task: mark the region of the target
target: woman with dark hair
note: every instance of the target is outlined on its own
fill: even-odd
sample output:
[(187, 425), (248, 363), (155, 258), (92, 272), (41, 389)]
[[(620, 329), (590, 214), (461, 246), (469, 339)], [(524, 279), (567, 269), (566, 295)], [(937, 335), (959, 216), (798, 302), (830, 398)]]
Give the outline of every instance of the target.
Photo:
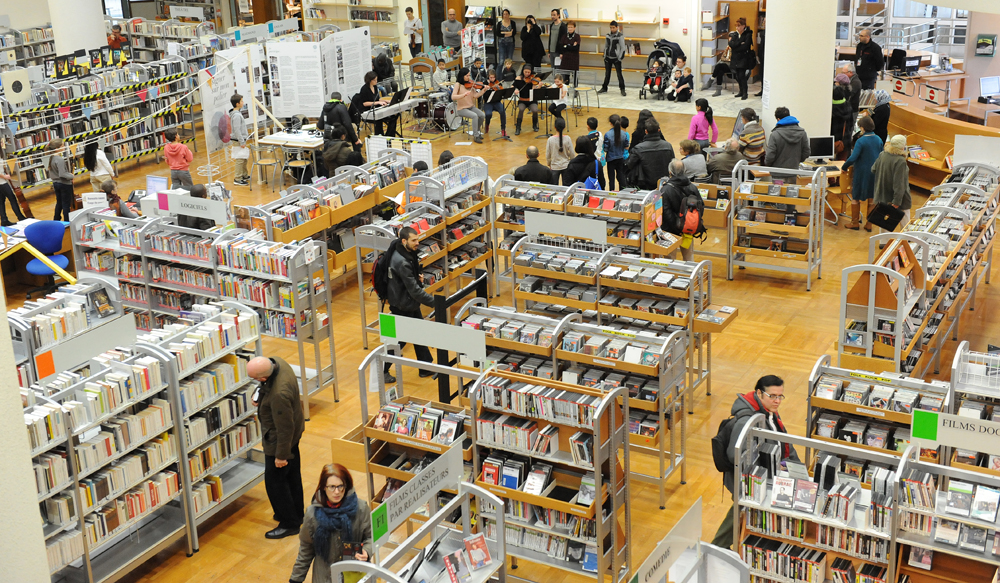
[(635, 130), (633, 133), (629, 148), (631, 150), (645, 139), (646, 133), (646, 121), (654, 118), (653, 113), (647, 109), (642, 109), (639, 114)]
[(84, 153), (84, 164), (90, 173), (90, 181), (95, 193), (99, 192), (103, 183), (108, 180), (112, 180), (115, 176), (113, 167), (105, 154), (96, 141), (86, 143)]
[(532, 90), (539, 85), (540, 82), (533, 72), (532, 64), (525, 63), (522, 68), (522, 74), (516, 78), (513, 83), (518, 99), (518, 112), (516, 120), (515, 135), (520, 135), (524, 112), (527, 108), (532, 113), (533, 131), (538, 132), (538, 103), (532, 100)]
[(617, 176), (618, 188), (626, 188), (625, 157), (624, 155), (629, 146), (629, 133), (622, 129), (621, 118), (618, 114), (613, 114), (608, 119), (613, 128), (607, 132), (604, 138), (604, 146), (607, 165), (607, 190), (616, 191), (615, 183)]
[[(863, 116), (857, 121), (861, 131), (861, 135), (854, 144), (851, 155), (844, 163), (842, 169), (845, 173), (853, 165), (854, 169), (851, 192), (852, 200), (852, 221), (845, 228), (857, 231), (860, 227), (861, 207), (862, 201), (869, 201), (869, 212), (872, 207), (872, 200), (874, 196), (874, 177), (872, 171), (872, 167), (882, 152), (884, 145), (879, 137), (874, 134), (874, 123), (870, 116)], [(865, 223), (865, 231), (871, 231), (871, 223)]]
[(691, 119), (689, 130), (688, 139), (697, 141), (703, 152), (714, 142), (718, 141), (718, 128), (715, 123), (714, 118), (713, 111), (706, 98), (700, 98), (695, 101), (697, 113)]
[(735, 31), (731, 31), (728, 45), (731, 49), (731, 67), (739, 87), (739, 92), (737, 96), (744, 100), (748, 99), (748, 79), (756, 63), (756, 58), (753, 52), (753, 31), (748, 28), (746, 18), (740, 17), (737, 22)]
[(571, 138), (563, 134), (566, 127), (566, 120), (560, 117), (555, 119), (554, 126), (557, 134), (548, 138), (546, 146), (546, 158), (549, 166), (552, 171), (553, 180), (552, 184), (558, 184), (559, 178), (567, 166), (571, 158), (576, 155)]
[[(335, 463), (323, 466), (315, 495), (305, 513), (304, 521), (299, 533), (300, 547), (298, 556), (289, 579), (290, 583), (303, 583), (312, 565), (312, 583), (333, 583), (330, 570), (331, 564), (344, 560), (368, 561), (372, 553), (372, 527), (369, 504), (363, 500), (359, 500), (354, 490), (352, 476), (344, 466)], [(345, 544), (350, 544), (352, 554), (344, 554)]]
[[(387, 105), (390, 100), (382, 97), (379, 89), (377, 85), (378, 81), (378, 75), (373, 71), (369, 71), (364, 78), (364, 84), (358, 94), (358, 99), (361, 111), (366, 112), (376, 107)], [(375, 135), (396, 135), (396, 130), (397, 116), (391, 116), (390, 118), (373, 122)]]
[(874, 95), (877, 105), (869, 111), (868, 115), (870, 115), (874, 123), (874, 134), (880, 138), (885, 144), (888, 140), (888, 124), (891, 112), (890, 106), (892, 99), (889, 93), (884, 90), (875, 90)]
[(502, 63), (508, 59), (512, 59), (514, 54), (514, 35), (517, 30), (516, 24), (511, 18), (511, 11), (505, 7), (502, 11), (502, 17), (495, 26), (495, 36), (498, 40), (498, 63)]
[(476, 107), (477, 99), (489, 89), (484, 86), (477, 90), (472, 83), (470, 69), (464, 68), (459, 70), (457, 80), (451, 98), (456, 104), (458, 116), (470, 119), (474, 126), (473, 140), (477, 143), (483, 143), (481, 131), (482, 125), (486, 117), (484, 112)]
[(740, 132), (738, 139), (741, 153), (746, 157), (748, 164), (755, 165), (762, 165), (764, 159), (766, 148), (766, 138), (764, 130), (755, 111), (751, 108), (744, 108), (740, 113), (740, 117), (743, 123), (743, 127)]
[(117, 191), (117, 186), (115, 182), (111, 180), (107, 180), (101, 185), (101, 189), (106, 195), (109, 208), (115, 211), (117, 217), (133, 219), (138, 218), (138, 215), (124, 202), (120, 198)]
[(597, 178), (597, 165), (593, 142), (588, 135), (581, 135), (576, 140), (576, 156), (568, 162), (566, 169), (562, 172), (562, 183), (567, 186), (578, 182), (582, 183), (589, 178)]
[(533, 15), (528, 15), (525, 20), (525, 25), (520, 32), (520, 37), (522, 49), (522, 58), (525, 63), (531, 65), (533, 70), (539, 68), (545, 55), (545, 47), (540, 37), (541, 33), (541, 28), (537, 23)]

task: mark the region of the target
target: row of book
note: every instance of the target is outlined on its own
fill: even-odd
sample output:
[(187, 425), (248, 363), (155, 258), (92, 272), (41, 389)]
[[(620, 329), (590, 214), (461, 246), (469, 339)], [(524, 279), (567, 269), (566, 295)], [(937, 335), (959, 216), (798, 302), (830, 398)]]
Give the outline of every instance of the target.
[(207, 368), (181, 382), (179, 390), (182, 414), (187, 415), (192, 411), (198, 410), (203, 404), (229, 392), (241, 383), (248, 379), (246, 369), (246, 360), (237, 357), (234, 358), (235, 364), (227, 362), (214, 363)]
[(100, 432), (92, 438), (83, 441), (74, 448), (77, 458), (77, 466), (81, 474), (94, 471), (121, 453), (133, 447), (138, 443), (145, 441), (162, 432), (173, 423), (169, 402), (154, 397), (149, 403), (148, 407), (137, 413), (118, 416), (102, 423)]
[(225, 398), (201, 411), (196, 415), (191, 417), (185, 426), (185, 434), (188, 447), (201, 443), (232, 425), (238, 419), (244, 416), (252, 406), (251, 398), (254, 388), (249, 387)]
[(69, 474), (67, 458), (63, 449), (37, 456), (33, 462), (33, 469), (35, 476), (37, 493), (41, 496), (51, 492), (69, 480)]
[(106, 502), (149, 476), (154, 470), (158, 471), (164, 464), (176, 462), (175, 446), (169, 432), (162, 437), (153, 440), (134, 453), (124, 457), (116, 463), (91, 476), (80, 481), (78, 486), (85, 512)]
[(50, 572), (55, 573), (67, 565), (81, 557), (84, 551), (83, 535), (79, 530), (73, 529), (56, 536), (46, 542), (46, 546), (47, 558)]
[(515, 415), (528, 416), (555, 423), (576, 425), (584, 427), (593, 427), (595, 411), (601, 400), (596, 396), (519, 382), (514, 382), (502, 377), (490, 376), (481, 382), (481, 394), (482, 404), (493, 411), (508, 412)]
[(215, 243), (216, 257), (218, 266), (242, 270), (258, 272), (262, 274), (274, 275), (288, 277), (290, 259), (298, 250), (299, 246), (268, 241), (260, 238), (261, 234), (255, 230), (230, 240)]
[(876, 423), (870, 423), (865, 420), (852, 418), (823, 412), (816, 421), (817, 433), (820, 437), (842, 440), (851, 443), (863, 444), (870, 447), (900, 451), (904, 451), (910, 441), (910, 432), (908, 428)]
[(256, 419), (249, 419), (234, 426), (212, 440), (189, 453), (188, 462), (192, 482), (196, 482), (238, 453), (259, 442), (261, 435), (259, 424)]
[(852, 529), (819, 524), (816, 531), (816, 547), (824, 548), (865, 560), (888, 565), (890, 546), (889, 540), (862, 533)]
[[(68, 413), (71, 427), (76, 430), (92, 424), (102, 423), (115, 411), (120, 409), (130, 403), (135, 403), (160, 390), (164, 383), (160, 361), (152, 357), (143, 357), (135, 358), (131, 363), (109, 362), (108, 366), (113, 370), (100, 378), (94, 378), (84, 383), (83, 387), (78, 389), (71, 400), (64, 401), (62, 405)], [(83, 376), (65, 372), (56, 377), (69, 386), (83, 380)]]
[(123, 300), (137, 304), (148, 305), (148, 296), (146, 287), (142, 284), (136, 284), (125, 282), (121, 282), (120, 287), (120, 293)]
[(380, 409), (373, 422), (374, 429), (412, 437), (417, 439), (449, 445), (464, 434), (464, 427), (467, 416), (462, 412), (447, 412), (429, 405), (423, 405), (416, 403), (388, 403)]
[(178, 473), (171, 471), (166, 471), (159, 474), (84, 519), (84, 532), (92, 549), (106, 540), (127, 528), (137, 520), (175, 497), (180, 489)]
[(222, 479), (218, 476), (212, 475), (207, 475), (200, 483), (192, 487), (192, 495), (193, 507), (195, 515), (199, 516), (218, 503), (222, 501), (224, 495)]
[[(194, 367), (203, 360), (214, 356), (238, 344), (244, 343), (256, 336), (255, 319), (244, 315), (237, 315), (230, 313), (223, 313), (221, 322), (204, 324), (194, 327), (181, 326), (180, 330), (187, 330), (184, 338), (179, 341), (169, 342), (165, 348), (176, 356), (178, 367), (182, 372)], [(170, 331), (180, 331), (175, 328)]]
[(29, 440), (29, 445), (32, 451), (37, 450), (55, 442), (60, 441), (66, 437), (67, 431), (63, 409), (57, 404), (41, 403), (34, 406), (32, 411), (24, 414), (25, 423)]
[[(506, 544), (511, 547), (528, 549), (545, 555), (553, 561), (561, 561), (577, 564), (585, 571), (597, 572), (597, 546), (555, 534), (548, 533), (530, 529), (515, 523), (507, 522), (505, 526), (505, 531), (504, 535)], [(496, 539), (496, 522), (491, 519), (486, 519), (485, 536), (492, 541)]]
[(187, 287), (195, 288), (206, 291), (216, 291), (215, 275), (210, 271), (204, 271), (182, 267), (169, 263), (151, 262), (151, 279), (155, 282), (169, 283)]
[(144, 275), (143, 262), (139, 259), (133, 259), (133, 255), (123, 255), (116, 257), (114, 266), (115, 272), (115, 276), (120, 279), (133, 279), (144, 280)]
[(577, 490), (557, 483), (553, 478), (553, 465), (542, 462), (531, 462), (526, 456), (510, 454), (500, 451), (492, 451), (482, 463), (480, 479), (485, 483), (500, 486), (513, 490), (518, 490), (530, 494), (547, 497), (567, 503), (588, 506), (594, 502), (596, 495), (595, 475), (590, 471), (582, 477), (580, 485)]
[(195, 235), (165, 232), (155, 232), (149, 234), (150, 247), (152, 251), (168, 255), (205, 261), (211, 261), (212, 245), (212, 239)]

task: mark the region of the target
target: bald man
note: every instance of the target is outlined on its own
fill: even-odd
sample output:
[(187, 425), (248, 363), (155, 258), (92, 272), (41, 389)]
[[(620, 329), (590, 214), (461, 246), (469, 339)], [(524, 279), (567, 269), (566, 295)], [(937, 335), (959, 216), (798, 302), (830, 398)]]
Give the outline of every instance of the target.
[(713, 155), (711, 160), (707, 164), (707, 168), (712, 182), (719, 185), (721, 178), (730, 178), (732, 174), (733, 169), (740, 160), (746, 160), (745, 156), (739, 151), (739, 141), (735, 138), (731, 138), (725, 143), (723, 152)]
[(885, 64), (883, 49), (872, 40), (871, 30), (865, 29), (858, 34), (859, 42), (856, 47), (855, 62), (856, 75), (860, 78), (863, 89), (874, 89), (878, 73), (884, 68)]
[(456, 20), (456, 11), (453, 9), (448, 9), (448, 16), (446, 21), (441, 22), (442, 42), (443, 46), (452, 48), (459, 50), (461, 46), (461, 31), (463, 27), (462, 23)]
[(526, 151), (527, 163), (515, 170), (514, 175), (515, 180), (527, 182), (533, 182), (545, 184), (550, 184), (552, 181), (552, 172), (549, 167), (544, 165), (539, 162), (539, 151), (537, 147), (533, 146), (529, 146)]
[(262, 445), (265, 456), (264, 486), (279, 526), (264, 534), (267, 539), (278, 539), (298, 534), (304, 515), (304, 499), (301, 475), (301, 461), (298, 444), (304, 430), (304, 420), (296, 375), (286, 361), (277, 357), (255, 357), (247, 363), (247, 374), (261, 384), (254, 398), (262, 433)]

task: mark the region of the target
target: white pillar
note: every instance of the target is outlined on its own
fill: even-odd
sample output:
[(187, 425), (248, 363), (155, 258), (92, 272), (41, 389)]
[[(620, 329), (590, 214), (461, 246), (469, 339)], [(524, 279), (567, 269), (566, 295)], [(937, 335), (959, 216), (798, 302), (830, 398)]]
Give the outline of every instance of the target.
[(762, 119), (768, 133), (775, 125), (774, 110), (780, 106), (786, 106), (811, 137), (829, 136), (831, 122), (836, 16), (837, 0), (769, 0), (767, 8), (767, 41), (765, 46), (764, 103)]
[[(71, 54), (80, 49), (90, 50), (95, 49), (107, 44), (107, 36), (101, 0), (47, 0), (55, 40), (56, 54), (61, 55)], [(20, 0), (24, 1), (39, 1), (37, 0)]]
[(6, 315), (7, 308), (5, 294), (0, 286), (0, 341), (0, 370), (5, 371), (0, 377), (0, 443), (4, 443), (4, 453), (0, 457), (0, 519), (0, 547), (3, 557), (3, 571), (0, 575), (0, 580), (13, 580), (29, 582), (45, 582), (50, 580), (47, 557), (39, 512), (34, 475), (30, 457), (30, 448), (24, 422), (17, 381), (15, 360)]

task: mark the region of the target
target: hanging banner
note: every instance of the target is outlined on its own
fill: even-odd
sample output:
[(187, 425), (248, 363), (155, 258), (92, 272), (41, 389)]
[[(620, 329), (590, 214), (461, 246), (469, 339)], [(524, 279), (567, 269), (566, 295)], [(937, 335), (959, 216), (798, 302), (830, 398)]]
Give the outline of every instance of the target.
[(300, 114), (313, 116), (319, 114), (315, 110), (325, 102), (323, 74), (319, 43), (311, 42), (294, 43), (288, 42), (267, 42), (266, 49), (270, 74), (270, 84), (272, 112), (276, 117), (290, 117)]
[(337, 81), (341, 94), (347, 99), (359, 92), (364, 83), (364, 77), (366, 73), (372, 70), (372, 51), (370, 31), (368, 27), (361, 27), (346, 31), (338, 32), (333, 35), (336, 39)]
[[(264, 54), (263, 47), (258, 44), (252, 44), (235, 48), (217, 51), (215, 55), (215, 61), (217, 65), (225, 61), (231, 61), (236, 87), (236, 92), (244, 96), (248, 106), (250, 101), (249, 96), (254, 95), (259, 102), (264, 103), (264, 87), (262, 81), (262, 69), (261, 64), (264, 60)], [(258, 107), (258, 119), (264, 116), (263, 110)]]
[(203, 114), (205, 138), (208, 152), (215, 152), (224, 148), (229, 141), (230, 131), (229, 112), (232, 108), (230, 100), (231, 96), (236, 93), (236, 85), (232, 67), (226, 64), (199, 71), (199, 77), (201, 104)]

